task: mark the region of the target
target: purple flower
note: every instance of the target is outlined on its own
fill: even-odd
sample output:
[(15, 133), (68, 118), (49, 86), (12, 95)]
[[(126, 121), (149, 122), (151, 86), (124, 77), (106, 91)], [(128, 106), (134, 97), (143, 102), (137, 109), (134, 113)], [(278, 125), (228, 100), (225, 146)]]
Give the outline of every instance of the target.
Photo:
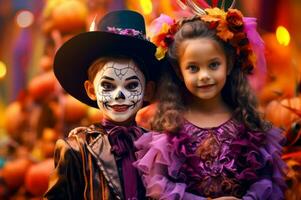
[(114, 33), (116, 34), (130, 36), (146, 40), (146, 39), (145, 35), (141, 32), (137, 30), (133, 29), (125, 29), (113, 27), (107, 27), (108, 32)]

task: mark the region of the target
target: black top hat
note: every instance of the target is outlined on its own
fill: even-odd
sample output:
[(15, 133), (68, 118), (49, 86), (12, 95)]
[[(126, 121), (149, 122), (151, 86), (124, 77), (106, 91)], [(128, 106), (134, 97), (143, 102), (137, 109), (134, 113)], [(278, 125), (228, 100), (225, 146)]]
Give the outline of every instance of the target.
[(143, 16), (136, 12), (128, 10), (112, 11), (104, 16), (97, 25), (97, 31), (86, 32), (79, 34), (69, 40), (62, 45), (57, 52), (54, 59), (54, 73), (59, 82), (65, 90), (68, 93), (85, 104), (98, 108), (96, 101), (91, 100), (87, 95), (84, 87), (84, 83), (88, 78), (87, 71), (90, 65), (97, 59), (104, 56), (124, 55), (132, 58), (138, 63), (141, 70), (145, 74), (147, 79), (154, 79), (154, 75), (156, 74), (158, 63), (155, 57), (156, 46), (146, 39), (145, 29), (145, 25)]

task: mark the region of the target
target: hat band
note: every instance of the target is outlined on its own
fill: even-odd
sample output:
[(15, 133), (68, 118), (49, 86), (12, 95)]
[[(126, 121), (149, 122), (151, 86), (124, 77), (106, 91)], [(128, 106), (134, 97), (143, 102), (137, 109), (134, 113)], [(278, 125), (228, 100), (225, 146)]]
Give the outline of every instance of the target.
[(124, 35), (133, 37), (145, 40), (149, 41), (148, 40), (145, 35), (141, 32), (135, 29), (133, 29), (127, 28), (127, 29), (112, 27), (107, 27), (107, 31), (113, 33), (121, 35)]

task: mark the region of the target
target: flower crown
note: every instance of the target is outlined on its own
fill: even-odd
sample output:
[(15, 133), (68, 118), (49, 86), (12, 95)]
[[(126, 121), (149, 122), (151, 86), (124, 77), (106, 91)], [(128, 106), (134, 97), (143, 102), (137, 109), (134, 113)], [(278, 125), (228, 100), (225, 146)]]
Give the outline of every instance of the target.
[[(216, 36), (222, 40), (232, 45), (235, 49), (239, 66), (241, 66), (243, 70), (250, 74), (255, 66), (259, 67), (264, 70), (265, 69), (264, 46), (262, 39), (256, 30), (256, 18), (251, 18), (243, 17), (242, 13), (238, 10), (229, 8), (227, 12), (219, 8), (215, 7), (216, 8), (208, 8), (202, 11), (206, 12), (204, 13), (197, 14), (197, 18), (207, 23), (209, 29), (216, 30)], [(173, 43), (175, 33), (178, 31), (182, 24), (165, 15), (161, 15), (159, 18), (155, 19), (152, 26), (156, 28), (154, 36), (150, 39), (157, 47), (156, 56), (159, 61), (164, 58), (169, 46)]]

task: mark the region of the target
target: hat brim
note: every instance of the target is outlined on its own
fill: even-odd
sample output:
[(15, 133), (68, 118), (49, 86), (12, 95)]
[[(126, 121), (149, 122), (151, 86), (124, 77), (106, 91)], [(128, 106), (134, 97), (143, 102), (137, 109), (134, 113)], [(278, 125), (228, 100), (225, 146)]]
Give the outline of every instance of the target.
[(82, 102), (93, 107), (98, 108), (96, 101), (91, 100), (87, 95), (84, 87), (84, 83), (88, 78), (87, 71), (90, 65), (97, 59), (104, 56), (125, 55), (134, 58), (139, 58), (146, 64), (139, 67), (148, 68), (147, 71), (152, 71), (152, 74), (155, 74), (157, 62), (158, 62), (155, 57), (156, 46), (152, 43), (146, 40), (124, 35), (120, 35), (108, 32), (93, 31), (95, 32), (86, 32), (78, 35), (65, 42), (57, 52), (54, 59), (54, 73), (59, 82), (66, 92)]

